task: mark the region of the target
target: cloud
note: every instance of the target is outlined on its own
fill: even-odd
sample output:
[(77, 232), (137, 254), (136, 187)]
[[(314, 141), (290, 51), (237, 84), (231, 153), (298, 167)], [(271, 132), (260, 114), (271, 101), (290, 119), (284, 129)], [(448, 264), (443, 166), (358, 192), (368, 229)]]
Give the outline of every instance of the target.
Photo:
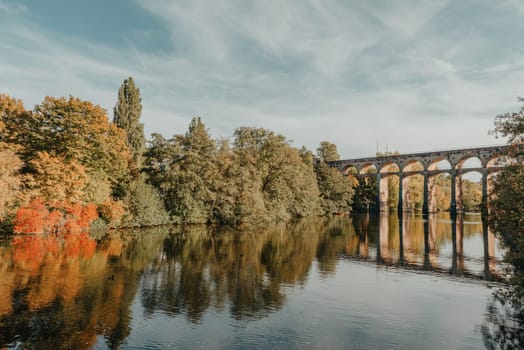
[[(506, 44), (523, 25), (508, 7), (485, 1), (469, 9), (470, 18), (461, 17), (469, 4), (453, 2), (361, 2), (304, 0), (299, 2), (261, 1), (246, 2), (172, 1), (157, 0), (132, 3), (143, 8), (159, 25), (153, 30), (133, 27), (133, 19), (120, 31), (133, 33), (126, 37), (124, 46), (79, 39), (65, 28), (60, 32), (52, 31), (21, 13), (13, 20), (0, 22), (0, 34), (4, 38), (0, 43), (0, 89), (33, 104), (40, 102), (45, 95), (74, 95), (101, 104), (111, 113), (121, 80), (132, 75), (141, 89), (143, 101), (143, 119), (148, 133), (161, 132), (166, 136), (184, 132), (191, 117), (201, 115), (214, 135), (229, 136), (237, 126), (261, 126), (286, 135), (298, 146), (303, 145), (314, 150), (322, 139), (335, 142), (344, 157), (366, 156), (375, 153), (376, 143), (404, 152), (499, 142), (486, 134), (496, 114), (517, 109), (516, 95), (521, 94), (524, 75), (524, 49)], [(147, 50), (140, 44), (144, 40), (156, 41), (161, 50)], [(7, 2), (0, 0), (0, 15)], [(507, 28), (497, 26), (501, 17)], [(166, 31), (158, 36), (158, 27)]]
[(0, 0), (0, 13), (4, 12), (5, 13), (15, 14), (18, 13), (24, 13), (28, 11), (28, 9), (25, 5), (14, 2), (12, 2), (4, 0)]
[(524, 16), (524, 4), (522, 1), (518, 0), (505, 0), (502, 2), (503, 6), (507, 6), (510, 10), (516, 11), (520, 16)]

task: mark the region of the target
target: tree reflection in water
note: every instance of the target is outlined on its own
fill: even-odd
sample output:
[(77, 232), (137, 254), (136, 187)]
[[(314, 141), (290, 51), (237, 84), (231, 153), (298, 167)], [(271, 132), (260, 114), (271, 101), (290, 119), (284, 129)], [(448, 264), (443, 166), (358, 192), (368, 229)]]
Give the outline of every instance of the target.
[[(209, 306), (219, 309), (229, 306), (231, 315), (236, 319), (251, 318), (260, 318), (281, 307), (286, 298), (281, 288), (286, 285), (301, 285), (305, 282), (313, 261), (318, 258), (321, 272), (328, 273), (332, 272), (336, 264), (336, 258), (343, 252), (346, 238), (354, 232), (335, 228), (341, 223), (331, 220), (302, 220), (292, 224), (275, 226), (267, 230), (241, 232), (237, 231), (225, 231), (212, 234), (204, 227), (195, 226), (186, 228), (183, 233), (165, 238), (162, 258), (153, 263), (145, 275), (142, 290), (142, 301), (147, 313), (151, 314), (159, 310), (171, 315), (184, 314), (190, 322), (199, 322)], [(338, 232), (340, 238), (330, 239)]]
[[(510, 283), (501, 287), (493, 293), (492, 297), (488, 304), (485, 320), (481, 327), (481, 331), (484, 342), (486, 348), (491, 350), (498, 349), (520, 349), (524, 348), (524, 291), (521, 285), (516, 283), (512, 283), (509, 277)], [(505, 273), (507, 277), (514, 275), (512, 266), (507, 266)]]
[(506, 289), (496, 293), (490, 301), (487, 308), (486, 319), (481, 327), (481, 331), (486, 349), (522, 349), (524, 345), (524, 306), (519, 302), (511, 302), (514, 297), (511, 290)]
[[(313, 267), (326, 279), (335, 274), (340, 259), (356, 259), (406, 268), (437, 271), (473, 277), (467, 266), (473, 266), (464, 253), (463, 239), (479, 234), (483, 228), (480, 223), (451, 223), (447, 217), (432, 218), (426, 224), (421, 217), (387, 215), (381, 217), (365, 216), (306, 219), (265, 229), (217, 230), (204, 226), (169, 227), (131, 232), (113, 233), (96, 241), (88, 236), (52, 237), (18, 237), (0, 247), (0, 345), (42, 348), (88, 348), (95, 345), (101, 335), (109, 347), (117, 348), (129, 334), (132, 317), (153, 317), (158, 313), (172, 317), (183, 316), (191, 325), (203, 322), (204, 315), (211, 310), (229, 313), (235, 320), (256, 320), (282, 308), (286, 301), (286, 288), (303, 288)], [(479, 263), (481, 277), (497, 275), (493, 264)], [(132, 315), (132, 303), (142, 304), (144, 315)], [(484, 244), (484, 257), (493, 262), (493, 251)], [(453, 239), (452, 252), (446, 250)]]

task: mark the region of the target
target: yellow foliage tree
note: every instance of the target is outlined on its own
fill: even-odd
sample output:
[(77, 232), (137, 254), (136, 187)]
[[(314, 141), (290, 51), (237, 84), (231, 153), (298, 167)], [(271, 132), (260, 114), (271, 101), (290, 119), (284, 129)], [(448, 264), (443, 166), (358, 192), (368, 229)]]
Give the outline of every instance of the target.
[(19, 171), (23, 164), (19, 157), (12, 151), (8, 149), (0, 150), (0, 222), (10, 214), (15, 204), (20, 193), (21, 179), (19, 173)]
[(55, 202), (68, 201), (73, 203), (83, 201), (85, 194), (83, 190), (89, 178), (88, 177), (83, 166), (73, 161), (67, 162), (62, 158), (58, 157), (54, 157), (45, 152), (38, 152), (36, 156), (30, 163), (35, 172), (27, 180), (29, 187), (36, 191), (38, 195), (48, 202)]

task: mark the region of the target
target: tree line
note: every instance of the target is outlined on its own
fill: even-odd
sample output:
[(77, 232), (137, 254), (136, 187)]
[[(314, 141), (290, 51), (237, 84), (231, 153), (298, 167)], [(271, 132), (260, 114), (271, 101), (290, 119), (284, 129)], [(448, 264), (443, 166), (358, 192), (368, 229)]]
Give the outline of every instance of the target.
[(4, 94), (0, 94), (0, 219), (2, 231), (58, 233), (100, 227), (142, 226), (171, 223), (263, 224), (270, 221), (350, 211), (355, 184), (324, 163), (339, 157), (334, 144), (322, 142), (316, 154), (304, 148), (297, 149), (283, 136), (262, 128), (240, 127), (235, 130), (232, 140), (213, 138), (200, 118), (193, 118), (186, 132), (167, 138), (155, 133), (148, 142), (140, 119), (142, 109), (140, 91), (131, 77), (121, 85), (111, 121), (101, 106), (74, 97), (62, 98), (47, 97), (31, 110), (27, 110), (21, 101)]

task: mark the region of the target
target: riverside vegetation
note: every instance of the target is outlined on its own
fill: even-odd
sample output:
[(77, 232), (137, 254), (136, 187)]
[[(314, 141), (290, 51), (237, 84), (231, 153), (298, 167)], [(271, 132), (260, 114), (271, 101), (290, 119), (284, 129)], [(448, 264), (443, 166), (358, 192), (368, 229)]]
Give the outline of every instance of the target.
[[(232, 140), (213, 138), (200, 118), (193, 118), (185, 134), (177, 134), (168, 139), (154, 133), (147, 142), (140, 119), (142, 110), (140, 92), (132, 78), (127, 78), (121, 86), (111, 122), (101, 107), (74, 97), (64, 98), (47, 97), (31, 110), (26, 110), (22, 101), (0, 94), (0, 232), (35, 233), (50, 233), (86, 231), (92, 228), (146, 226), (170, 223), (214, 223), (224, 225), (258, 225), (273, 221), (343, 212), (364, 208), (376, 200), (376, 188), (373, 177), (361, 181), (352, 175), (345, 177), (325, 163), (340, 158), (335, 145), (326, 141), (321, 142), (315, 154), (304, 147), (297, 149), (283, 136), (262, 128), (242, 127), (235, 129)], [(422, 208), (422, 179), (413, 175), (404, 202), (414, 210)], [(475, 210), (481, 202), (480, 185), (464, 180), (464, 202), (466, 210)], [(442, 174), (435, 181), (439, 210), (449, 210), (450, 180)], [(390, 177), (389, 204), (392, 209), (397, 206), (398, 178)]]
[(240, 127), (234, 132), (233, 141), (213, 139), (200, 118), (193, 118), (186, 133), (167, 139), (155, 133), (147, 144), (140, 118), (142, 110), (140, 92), (130, 77), (120, 87), (112, 122), (101, 107), (74, 97), (64, 98), (47, 97), (32, 110), (25, 110), (22, 101), (0, 94), (0, 218), (3, 232), (32, 233), (67, 233), (103, 227), (145, 226), (172, 223), (214, 223), (231, 225), (262, 224), (270, 221), (350, 211), (355, 183), (323, 162), (339, 158), (335, 145), (322, 141), (316, 157), (310, 150), (296, 148), (283, 136), (262, 128)]

